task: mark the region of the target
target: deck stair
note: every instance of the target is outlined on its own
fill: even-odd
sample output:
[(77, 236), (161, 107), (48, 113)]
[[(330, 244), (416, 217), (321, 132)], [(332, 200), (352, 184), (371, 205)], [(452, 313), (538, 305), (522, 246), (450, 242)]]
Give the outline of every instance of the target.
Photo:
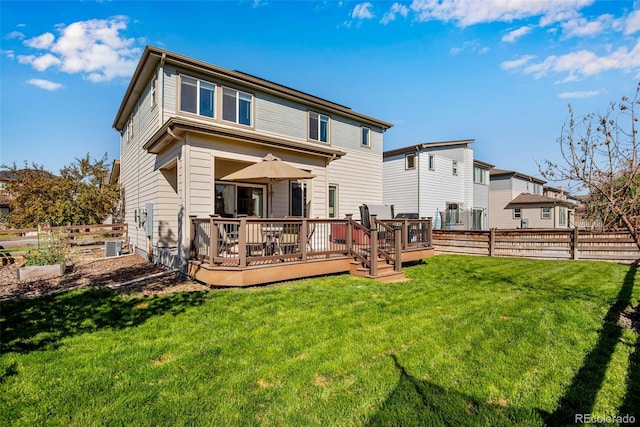
[(365, 265), (362, 261), (355, 260), (350, 263), (350, 275), (358, 277), (373, 279), (380, 282), (402, 282), (410, 280), (405, 275), (403, 271), (395, 271), (393, 265), (387, 262), (387, 260), (381, 257), (378, 257), (377, 262), (377, 271), (375, 276), (370, 274), (370, 268)]

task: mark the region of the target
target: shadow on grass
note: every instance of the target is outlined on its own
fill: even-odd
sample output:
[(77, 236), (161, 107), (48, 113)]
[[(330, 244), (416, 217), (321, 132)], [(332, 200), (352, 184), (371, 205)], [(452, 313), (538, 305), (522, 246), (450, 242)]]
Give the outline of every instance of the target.
[[(602, 386), (608, 366), (612, 358), (616, 345), (622, 337), (623, 328), (618, 324), (621, 313), (630, 305), (637, 267), (634, 263), (626, 274), (619, 292), (614, 303), (609, 309), (603, 320), (603, 325), (594, 348), (586, 356), (582, 366), (575, 376), (571, 384), (560, 401), (558, 408), (552, 413), (547, 416), (545, 421), (549, 425), (563, 425), (575, 423), (575, 414), (591, 414), (598, 393)], [(617, 415), (638, 415), (640, 407), (638, 394), (640, 376), (638, 364), (640, 356), (637, 342), (636, 349), (630, 360), (630, 368), (625, 401), (621, 410), (627, 410)]]
[(374, 415), (369, 419), (368, 426), (439, 426), (443, 425), (456, 426), (476, 425), (509, 426), (521, 423), (526, 424), (543, 425), (543, 415), (535, 409), (527, 410), (508, 406), (508, 401), (502, 404), (492, 404), (481, 402), (474, 398), (455, 391), (451, 391), (427, 381), (417, 379), (408, 374), (404, 367), (399, 363), (395, 355), (390, 355), (400, 375), (398, 383), (396, 387)]
[(115, 292), (104, 288), (92, 288), (87, 290), (69, 292), (32, 299), (18, 299), (2, 302), (2, 309), (0, 313), (0, 328), (2, 339), (0, 346), (0, 353), (15, 352), (25, 353), (37, 350), (56, 348), (60, 339), (82, 333), (107, 328), (119, 329), (136, 326), (155, 316), (166, 314), (177, 315), (189, 307), (201, 305), (207, 296), (204, 292), (186, 292), (148, 298), (138, 298), (126, 299)]

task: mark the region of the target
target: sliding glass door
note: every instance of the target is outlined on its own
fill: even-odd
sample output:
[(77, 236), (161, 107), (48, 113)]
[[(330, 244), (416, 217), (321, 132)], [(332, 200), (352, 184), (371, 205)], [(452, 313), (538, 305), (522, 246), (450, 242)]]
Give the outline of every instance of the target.
[(266, 186), (262, 185), (223, 183), (215, 183), (215, 213), (223, 217), (251, 216), (264, 217), (266, 205)]

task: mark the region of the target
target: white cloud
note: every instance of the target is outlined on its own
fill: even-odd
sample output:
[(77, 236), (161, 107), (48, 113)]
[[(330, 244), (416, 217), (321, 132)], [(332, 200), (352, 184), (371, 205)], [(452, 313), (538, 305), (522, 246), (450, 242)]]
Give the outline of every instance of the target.
[(135, 39), (122, 37), (119, 33), (127, 28), (127, 17), (118, 16), (107, 20), (92, 20), (75, 22), (67, 26), (61, 26), (57, 28), (59, 35), (57, 39), (50, 33), (46, 33), (26, 41), (25, 44), (30, 47), (49, 51), (41, 56), (29, 55), (18, 55), (18, 62), (28, 64), (38, 71), (44, 71), (53, 66), (64, 72), (72, 74), (79, 73), (85, 78), (94, 82), (108, 81), (120, 77), (130, 77), (135, 68), (141, 50), (134, 45)]
[(31, 79), (27, 81), (27, 83), (49, 91), (54, 91), (62, 87), (62, 85), (58, 83), (52, 82), (47, 80), (39, 79)]
[(41, 35), (24, 41), (24, 45), (37, 49), (46, 49), (50, 48), (55, 38), (52, 33), (47, 32)]
[(370, 19), (374, 18), (374, 14), (369, 10), (374, 6), (369, 2), (363, 2), (365, 3), (360, 3), (355, 6), (352, 12), (352, 18), (363, 20), (366, 19)]
[(485, 46), (482, 46), (479, 40), (473, 40), (469, 41), (465, 41), (461, 47), (454, 47), (450, 49), (450, 55), (456, 55), (464, 51), (469, 51), (473, 53), (476, 53), (481, 55), (489, 52), (490, 48)]
[(603, 72), (613, 70), (636, 71), (640, 70), (640, 39), (638, 39), (635, 46), (631, 49), (622, 47), (605, 55), (600, 56), (590, 50), (582, 50), (558, 56), (554, 55), (548, 57), (541, 62), (531, 63), (531, 58), (524, 57), (518, 60), (503, 62), (502, 68), (508, 70), (517, 70), (525, 74), (533, 74), (536, 78), (540, 78), (551, 73), (567, 74), (564, 82), (579, 80), (583, 78), (599, 74)]
[(624, 34), (628, 35), (633, 34), (640, 31), (640, 10), (635, 10), (628, 15), (624, 20)]
[(519, 1), (505, 0), (413, 0), (411, 7), (419, 21), (439, 20), (444, 22), (455, 21), (461, 28), (476, 24), (492, 22), (510, 22), (515, 20), (541, 16), (541, 25), (548, 25), (577, 15), (577, 11), (595, 1), (593, 0), (565, 0), (561, 1), (553, 0)]
[(13, 31), (5, 35), (5, 39), (9, 40), (12, 39), (24, 39), (25, 37), (25, 35), (21, 32), (17, 31)]
[(16, 58), (15, 57), (15, 52), (12, 50), (0, 50), (0, 54), (3, 54), (7, 56), (7, 58), (12, 59)]
[(566, 36), (571, 37), (592, 37), (603, 33), (606, 29), (611, 27), (614, 21), (612, 15), (607, 14), (599, 16), (597, 20), (589, 21), (583, 17), (572, 19), (562, 23), (561, 26)]
[(601, 92), (597, 91), (576, 91), (574, 92), (565, 92), (558, 94), (558, 98), (563, 99), (580, 99), (589, 98), (595, 96), (596, 96)]
[(533, 27), (529, 25), (530, 26), (524, 26), (517, 29), (511, 31), (502, 37), (501, 42), (513, 43), (519, 38), (531, 32), (533, 28)]
[(385, 25), (390, 22), (395, 20), (398, 14), (405, 18), (406, 18), (410, 10), (406, 6), (399, 3), (394, 3), (388, 12), (386, 12), (380, 22)]

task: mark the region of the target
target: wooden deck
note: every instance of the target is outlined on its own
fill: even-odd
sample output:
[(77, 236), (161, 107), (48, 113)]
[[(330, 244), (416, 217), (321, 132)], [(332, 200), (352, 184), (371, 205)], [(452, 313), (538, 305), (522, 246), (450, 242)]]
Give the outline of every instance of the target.
[[(325, 219), (265, 219), (257, 218), (225, 219), (213, 216), (207, 219), (192, 218), (192, 253), (187, 272), (191, 277), (213, 286), (250, 286), (321, 275), (359, 271), (366, 271), (360, 276), (373, 278), (384, 275), (376, 271), (381, 262), (397, 273), (401, 271), (402, 263), (431, 257), (435, 254), (431, 242), (431, 219), (413, 220), (404, 219), (383, 221), (373, 219), (372, 224), (377, 224), (369, 231), (349, 217), (341, 220)], [(377, 254), (373, 263), (371, 254)], [(362, 265), (354, 269), (355, 262)], [(219, 238), (211, 239), (212, 235)]]

